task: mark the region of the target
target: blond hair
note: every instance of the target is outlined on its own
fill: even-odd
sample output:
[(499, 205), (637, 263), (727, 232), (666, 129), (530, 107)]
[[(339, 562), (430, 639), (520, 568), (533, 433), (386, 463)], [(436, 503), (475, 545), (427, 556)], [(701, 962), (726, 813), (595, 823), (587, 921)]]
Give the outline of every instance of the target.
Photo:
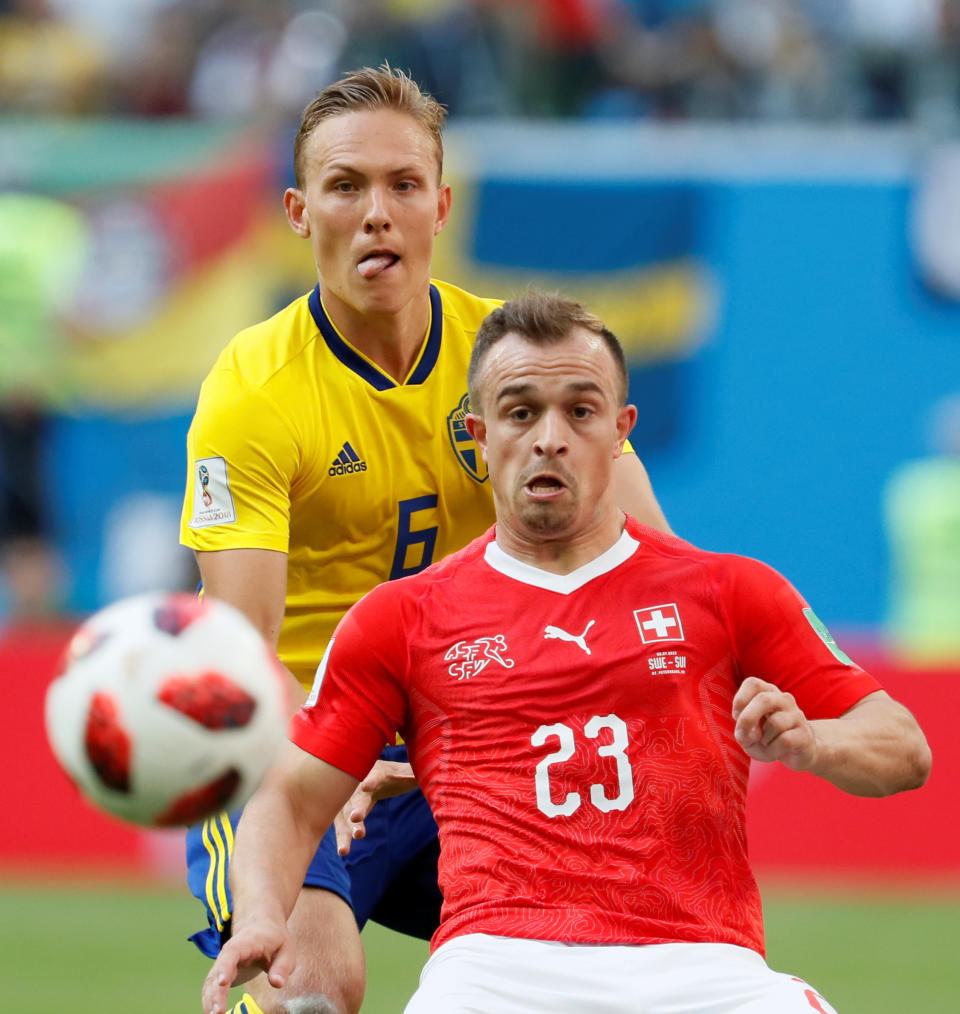
[(302, 189), (305, 175), (304, 164), (306, 143), (318, 125), (329, 118), (351, 112), (380, 109), (390, 109), (410, 115), (432, 139), (436, 150), (439, 177), (442, 173), (443, 157), (442, 133), (446, 117), (445, 108), (428, 94), (405, 72), (391, 68), (387, 62), (379, 68), (366, 67), (350, 72), (324, 89), (304, 110), (294, 144), (294, 172), (297, 186)]

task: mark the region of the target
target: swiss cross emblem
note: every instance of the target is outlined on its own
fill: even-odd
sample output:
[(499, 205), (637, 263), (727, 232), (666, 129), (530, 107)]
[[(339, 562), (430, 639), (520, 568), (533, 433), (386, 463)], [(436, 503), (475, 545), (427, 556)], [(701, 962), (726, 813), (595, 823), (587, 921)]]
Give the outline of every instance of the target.
[(634, 615), (642, 641), (646, 644), (657, 642), (684, 640), (683, 628), (676, 603), (670, 603), (635, 610)]
[(459, 641), (449, 648), (445, 654), (444, 659), (451, 663), (447, 671), (459, 680), (468, 679), (482, 671), (491, 661), (496, 662), (505, 668), (512, 668), (516, 662), (506, 656), (507, 646), (503, 634), (492, 637), (481, 637), (471, 642)]

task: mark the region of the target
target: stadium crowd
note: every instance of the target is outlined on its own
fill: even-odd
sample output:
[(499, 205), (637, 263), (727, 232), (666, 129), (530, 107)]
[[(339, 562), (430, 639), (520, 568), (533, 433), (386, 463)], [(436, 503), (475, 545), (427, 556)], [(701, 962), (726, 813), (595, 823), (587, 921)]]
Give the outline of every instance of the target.
[(483, 116), (800, 120), (912, 120), (943, 134), (953, 132), (960, 108), (960, 0), (276, 0), (266, 5), (253, 0), (0, 0), (0, 113), (98, 114), (147, 116), (295, 116), (310, 98), (345, 69), (386, 60), (411, 72), (456, 115)]

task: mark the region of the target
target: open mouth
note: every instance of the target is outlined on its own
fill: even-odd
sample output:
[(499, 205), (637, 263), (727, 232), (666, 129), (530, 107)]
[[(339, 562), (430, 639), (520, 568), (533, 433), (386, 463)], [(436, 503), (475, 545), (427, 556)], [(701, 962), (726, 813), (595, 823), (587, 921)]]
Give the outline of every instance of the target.
[(527, 482), (525, 487), (529, 494), (536, 497), (548, 497), (559, 493), (566, 488), (562, 481), (553, 475), (537, 475)]
[(389, 251), (373, 251), (358, 262), (357, 269), (362, 276), (367, 279), (374, 278), (390, 268), (400, 260), (400, 256)]

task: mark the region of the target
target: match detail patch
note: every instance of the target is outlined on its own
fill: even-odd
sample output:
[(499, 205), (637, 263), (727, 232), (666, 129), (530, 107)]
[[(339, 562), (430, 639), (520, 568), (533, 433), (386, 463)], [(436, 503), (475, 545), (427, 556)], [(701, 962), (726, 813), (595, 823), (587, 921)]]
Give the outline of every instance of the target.
[(237, 522), (236, 513), (229, 486), (226, 460), (219, 456), (195, 460), (194, 466), (193, 512), (188, 528), (200, 528)]

